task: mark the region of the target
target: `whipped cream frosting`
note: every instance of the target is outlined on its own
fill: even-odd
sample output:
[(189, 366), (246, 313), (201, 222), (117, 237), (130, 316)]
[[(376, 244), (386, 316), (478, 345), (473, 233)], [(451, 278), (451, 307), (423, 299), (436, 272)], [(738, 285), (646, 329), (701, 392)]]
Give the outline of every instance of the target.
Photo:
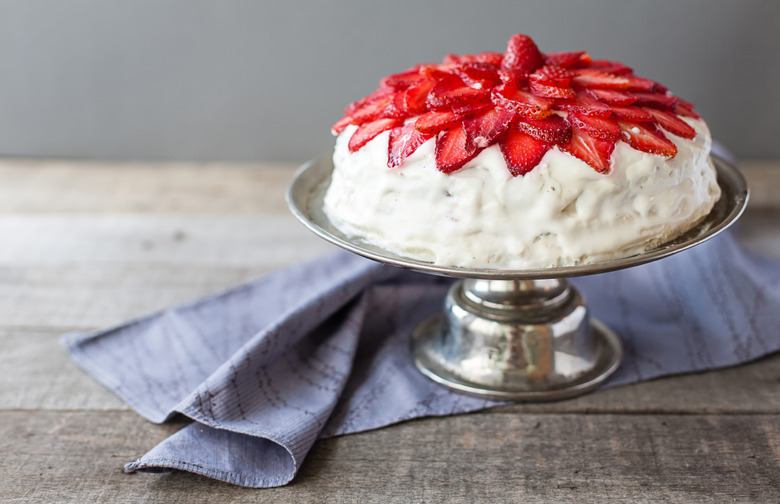
[(549, 150), (534, 169), (523, 176), (512, 177), (497, 144), (487, 148), (457, 172), (445, 174), (436, 169), (433, 138), (421, 146), (396, 169), (387, 168), (389, 131), (379, 135), (358, 151), (350, 153), (347, 144), (356, 127), (350, 126), (338, 136), (333, 156), (334, 171), (323, 203), (326, 214), (341, 231), (402, 256), (439, 265), (469, 268), (520, 269), (555, 267), (592, 263), (638, 254), (687, 231), (709, 213), (721, 194), (710, 157), (711, 137), (704, 121), (683, 117), (698, 133), (692, 141), (665, 133), (678, 147), (678, 154), (671, 159), (640, 152), (620, 140), (616, 145), (609, 174), (600, 174), (584, 162), (556, 148)]

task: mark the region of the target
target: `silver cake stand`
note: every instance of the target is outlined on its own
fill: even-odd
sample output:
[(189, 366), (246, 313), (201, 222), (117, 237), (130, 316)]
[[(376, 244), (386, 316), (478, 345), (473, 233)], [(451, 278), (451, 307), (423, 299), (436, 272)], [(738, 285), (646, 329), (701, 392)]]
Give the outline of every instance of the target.
[(446, 267), (399, 256), (341, 232), (331, 223), (323, 211), (323, 198), (333, 168), (330, 156), (324, 156), (302, 166), (289, 187), (287, 201), (294, 215), (314, 233), (332, 243), (357, 254), (383, 263), (431, 274), (458, 278), (445, 298), (443, 311), (423, 322), (412, 334), (412, 352), (417, 368), (430, 379), (459, 392), (498, 400), (541, 401), (563, 399), (590, 391), (606, 380), (619, 366), (623, 353), (619, 337), (602, 323), (590, 317), (585, 300), (566, 278), (607, 272), (635, 266), (657, 260), (698, 245), (724, 230), (740, 216), (747, 204), (748, 192), (745, 180), (737, 169), (720, 158), (713, 157), (723, 194), (709, 215), (689, 232), (642, 254), (593, 264), (565, 267), (522, 270), (507, 270)]

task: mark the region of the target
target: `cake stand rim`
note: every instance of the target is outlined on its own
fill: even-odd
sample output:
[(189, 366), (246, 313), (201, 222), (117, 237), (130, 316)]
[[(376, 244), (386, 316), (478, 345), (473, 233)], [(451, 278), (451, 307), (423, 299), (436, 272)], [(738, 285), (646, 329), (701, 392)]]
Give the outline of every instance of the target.
[(508, 269), (489, 269), (442, 266), (397, 255), (340, 232), (326, 216), (322, 207), (322, 199), (333, 168), (329, 154), (324, 154), (305, 163), (297, 170), (286, 192), (286, 201), (293, 215), (311, 231), (321, 238), (346, 250), (381, 263), (425, 273), (449, 277), (494, 280), (522, 280), (564, 278), (604, 273), (636, 266), (665, 258), (700, 244), (723, 232), (742, 215), (749, 199), (749, 191), (746, 180), (737, 167), (717, 155), (710, 155), (717, 172), (718, 181), (722, 194), (709, 214), (691, 230), (679, 237), (640, 254), (601, 262), (571, 266), (514, 270)]

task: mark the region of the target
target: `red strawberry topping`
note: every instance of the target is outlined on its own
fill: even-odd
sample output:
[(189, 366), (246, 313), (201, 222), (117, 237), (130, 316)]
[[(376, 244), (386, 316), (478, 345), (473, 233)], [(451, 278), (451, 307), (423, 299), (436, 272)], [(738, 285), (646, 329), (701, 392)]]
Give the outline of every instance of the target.
[(466, 150), (471, 153), (488, 146), (500, 135), (506, 131), (515, 115), (513, 112), (501, 108), (495, 107), (473, 118), (463, 121), (463, 125), (466, 135)]
[(372, 122), (361, 125), (351, 137), (348, 143), (348, 147), (351, 152), (355, 152), (358, 150), (371, 140), (381, 133), (398, 125), (401, 119), (390, 118), (385, 119), (379, 119)]
[(590, 56), (584, 51), (579, 51), (575, 52), (570, 52), (548, 53), (545, 57), (545, 61), (547, 64), (565, 68), (578, 68), (589, 65), (591, 62)]
[(644, 109), (653, 116), (657, 120), (659, 125), (664, 129), (678, 136), (689, 139), (693, 139), (696, 135), (695, 129), (671, 112), (649, 108)]
[(427, 103), (431, 109), (439, 109), (450, 108), (455, 105), (460, 104), (476, 102), (488, 102), (490, 99), (490, 91), (469, 87), (461, 82), (455, 82), (449, 79), (440, 81), (433, 89), (428, 96)]
[(506, 141), (501, 144), (501, 149), (507, 163), (508, 170), (515, 176), (522, 175), (528, 172), (536, 166), (544, 155), (550, 149), (550, 145), (516, 128), (510, 128)]
[(675, 112), (680, 116), (691, 117), (696, 119), (700, 119), (700, 115), (693, 111), (693, 106), (691, 103), (679, 98), (675, 106)]
[(656, 125), (646, 122), (636, 122), (620, 121), (619, 123), (623, 138), (631, 147), (637, 150), (648, 153), (666, 157), (674, 157), (677, 152), (677, 148), (674, 143), (670, 141)]
[(390, 134), (388, 150), (388, 167), (393, 168), (400, 166), (410, 154), (416, 151), (418, 147), (434, 135), (423, 133), (417, 130), (412, 122), (401, 127), (393, 128)]
[(454, 67), (454, 72), (462, 79), (464, 83), (473, 88), (478, 89), (488, 89), (501, 84), (501, 80), (497, 73), (498, 66), (488, 63), (468, 63)]
[(610, 105), (626, 106), (635, 103), (639, 98), (635, 95), (627, 91), (607, 89), (589, 89), (590, 93), (596, 98)]
[(435, 155), (437, 168), (444, 173), (450, 173), (460, 168), (477, 155), (483, 149), (479, 148), (470, 153), (466, 148), (466, 142), (467, 138), (466, 133), (463, 127), (459, 126), (447, 130), (437, 138), (435, 148)]
[(634, 104), (635, 106), (648, 107), (673, 111), (677, 102), (677, 98), (673, 96), (665, 94), (641, 92), (643, 93), (635, 93), (638, 99)]
[(416, 129), (424, 133), (431, 134), (459, 125), (462, 119), (462, 116), (452, 111), (432, 111), (418, 117), (414, 124)]
[(665, 87), (651, 80), (636, 76), (631, 68), (619, 62), (593, 59), (583, 51), (542, 54), (530, 37), (519, 34), (511, 38), (504, 53), (486, 52), (474, 55), (447, 55), (442, 64), (420, 65), (382, 79), (378, 90), (346, 107), (343, 117), (331, 127), (335, 134), (343, 132), (349, 124), (358, 126), (347, 144), (351, 152), (357, 151), (382, 132), (389, 130), (388, 166), (394, 168), (399, 166), (426, 141), (434, 139), (437, 169), (447, 173), (460, 169), (486, 147), (498, 144), (513, 176), (523, 175), (533, 168), (550, 148), (555, 146), (604, 173), (609, 171), (616, 142), (623, 141), (634, 149), (660, 156), (673, 157), (678, 150), (663, 131), (688, 139), (695, 138), (696, 131), (680, 117), (699, 118), (690, 103), (668, 94)]
[(597, 138), (590, 135), (578, 128), (573, 128), (571, 141), (564, 148), (565, 151), (583, 161), (600, 173), (607, 173), (610, 168), (610, 159), (615, 146), (615, 141)]
[(622, 89), (628, 89), (630, 82), (625, 77), (614, 75), (597, 69), (589, 68), (583, 68), (575, 70), (577, 74), (573, 79), (575, 83), (587, 88)]
[(592, 97), (585, 93), (581, 93), (571, 100), (555, 100), (553, 107), (559, 110), (570, 112), (576, 112), (588, 115), (594, 115), (607, 116), (611, 115), (611, 107), (607, 104)]
[(583, 113), (571, 112), (568, 118), (571, 124), (581, 131), (593, 137), (605, 140), (616, 141), (620, 134), (620, 128), (616, 120), (609, 117), (581, 114)]
[(551, 101), (522, 90), (506, 86), (501, 86), (494, 91), (492, 96), (492, 100), (495, 105), (502, 107), (524, 117), (540, 119), (546, 118), (550, 116), (550, 111)]
[(648, 121), (653, 122), (655, 118), (643, 108), (612, 105), (611, 107), (613, 116), (619, 119), (626, 119), (632, 121), (637, 121), (644, 122)]
[(561, 116), (555, 115), (551, 115), (549, 119), (545, 120), (531, 119), (523, 119), (517, 122), (516, 127), (523, 132), (548, 144), (563, 144), (569, 141), (571, 137), (571, 127), (568, 121)]
[(544, 64), (544, 58), (534, 42), (530, 37), (522, 34), (516, 34), (511, 37), (507, 45), (506, 51), (501, 62), (501, 67), (523, 73), (530, 73)]
[(576, 95), (574, 90), (567, 86), (563, 86), (563, 87), (550, 84), (543, 81), (531, 80), (529, 83), (529, 87), (532, 94), (540, 97), (551, 98), (575, 98)]

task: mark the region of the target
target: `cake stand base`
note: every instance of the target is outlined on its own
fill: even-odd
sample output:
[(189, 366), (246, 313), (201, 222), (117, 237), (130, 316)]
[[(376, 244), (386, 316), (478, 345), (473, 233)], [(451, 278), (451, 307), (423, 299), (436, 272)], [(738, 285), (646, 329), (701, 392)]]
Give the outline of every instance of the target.
[(413, 333), (412, 350), (416, 366), (421, 372), (434, 381), (461, 393), (498, 400), (529, 401), (546, 401), (564, 399), (588, 392), (604, 382), (617, 368), (622, 358), (622, 347), (618, 336), (599, 321), (591, 319), (582, 297), (565, 279), (535, 280), (484, 280), (464, 279), (455, 283), (446, 297), (443, 312), (424, 321)]

